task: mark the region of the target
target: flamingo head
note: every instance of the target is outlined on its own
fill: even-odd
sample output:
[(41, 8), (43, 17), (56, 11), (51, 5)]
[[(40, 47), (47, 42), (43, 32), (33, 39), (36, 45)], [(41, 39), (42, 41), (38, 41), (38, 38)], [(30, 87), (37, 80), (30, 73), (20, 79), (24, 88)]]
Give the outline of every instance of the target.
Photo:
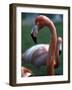
[(61, 37), (58, 37), (58, 43), (57, 47), (59, 51), (59, 56), (61, 54), (62, 50), (62, 42), (63, 42)]
[(35, 26), (33, 27), (31, 32), (31, 36), (34, 42), (37, 44), (37, 36), (39, 31), (42, 27), (37, 25), (33, 25)]
[(57, 47), (56, 54), (56, 58), (57, 62), (55, 62), (55, 68), (59, 68), (58, 67), (60, 64), (60, 56), (62, 52), (62, 42), (63, 42), (61, 37), (58, 37), (57, 42)]
[(45, 17), (46, 16), (41, 15), (39, 16), (37, 16), (35, 20), (35, 24), (33, 28), (32, 27), (31, 36), (32, 38), (35, 43), (37, 43), (37, 37), (39, 30), (45, 26), (45, 19), (44, 21)]

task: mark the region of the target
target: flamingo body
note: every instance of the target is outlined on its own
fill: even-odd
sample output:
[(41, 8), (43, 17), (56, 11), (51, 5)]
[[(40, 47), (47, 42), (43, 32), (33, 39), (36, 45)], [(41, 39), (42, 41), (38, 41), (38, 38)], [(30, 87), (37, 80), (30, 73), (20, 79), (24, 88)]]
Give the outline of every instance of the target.
[(38, 44), (40, 45), (36, 45), (32, 47), (25, 52), (23, 53), (22, 57), (22, 61), (25, 65), (26, 62), (27, 64), (30, 63), (34, 64), (36, 66), (40, 66), (45, 64), (47, 56), (48, 56), (48, 51), (49, 45), (47, 44)]

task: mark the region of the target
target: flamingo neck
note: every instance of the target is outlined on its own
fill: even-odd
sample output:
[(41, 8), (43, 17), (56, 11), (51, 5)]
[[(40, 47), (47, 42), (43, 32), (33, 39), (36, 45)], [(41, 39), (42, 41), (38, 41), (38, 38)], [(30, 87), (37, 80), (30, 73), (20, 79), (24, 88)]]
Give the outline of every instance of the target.
[(51, 39), (48, 53), (47, 63), (48, 73), (48, 75), (54, 75), (54, 70), (55, 56), (57, 43), (57, 36), (56, 29), (54, 24), (48, 17), (41, 15), (38, 17), (37, 18), (35, 23), (40, 27), (40, 28), (46, 26), (48, 27), (51, 33), (51, 37), (50, 41)]
[(47, 24), (47, 25), (51, 33), (51, 40), (50, 38), (51, 42), (50, 40), (50, 45), (48, 53), (47, 64), (48, 71), (48, 75), (54, 75), (55, 74), (54, 67), (54, 66), (56, 62), (55, 58), (56, 60), (55, 56), (56, 52), (57, 40), (57, 36), (56, 29), (52, 21)]
[(51, 55), (49, 56), (55, 57), (56, 50), (57, 44), (57, 35), (55, 26), (51, 20), (50, 23), (49, 21), (47, 25), (51, 33), (51, 37), (50, 41), (51, 39), (50, 44), (49, 51)]
[[(48, 17), (41, 15), (38, 17), (37, 16), (36, 23), (39, 24), (40, 23), (42, 27), (47, 26), (49, 29), (51, 33), (51, 40), (50, 38), (51, 42), (50, 40), (50, 46), (49, 50), (50, 50), (52, 56), (54, 56), (56, 50), (57, 40), (57, 36), (56, 29), (54, 24)], [(37, 20), (38, 20), (38, 21), (37, 22)]]

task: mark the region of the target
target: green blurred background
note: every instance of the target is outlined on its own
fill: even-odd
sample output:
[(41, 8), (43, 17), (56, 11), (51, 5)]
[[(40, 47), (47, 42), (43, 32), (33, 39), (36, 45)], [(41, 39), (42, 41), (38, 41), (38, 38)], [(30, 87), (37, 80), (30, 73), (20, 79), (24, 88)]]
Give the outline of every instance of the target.
[[(35, 13), (22, 13), (21, 16), (21, 31), (22, 29), (21, 34), (21, 47), (22, 53), (23, 53), (32, 46), (35, 45), (35, 44), (32, 39), (30, 34), (33, 26), (34, 26), (34, 21), (36, 17), (36, 16), (40, 15), (44, 15), (50, 18), (54, 23), (56, 27), (57, 31), (57, 35), (62, 37), (63, 39), (63, 15), (61, 14), (47, 14), (39, 13), (41, 14)], [(45, 44), (49, 44), (50, 40), (50, 36), (51, 34), (48, 28), (49, 27), (44, 27), (39, 33), (37, 38), (38, 44), (43, 44), (41, 43)], [(62, 75), (63, 73), (63, 50), (60, 56), (60, 65), (55, 71), (57, 76), (58, 75)], [(40, 71), (39, 69), (39, 74), (40, 76), (44, 76), (47, 75), (46, 66), (41, 66)], [(22, 66), (23, 66), (27, 67), (31, 69), (33, 73), (33, 77), (35, 74), (35, 69), (33, 65), (31, 64), (23, 64), (22, 62)]]

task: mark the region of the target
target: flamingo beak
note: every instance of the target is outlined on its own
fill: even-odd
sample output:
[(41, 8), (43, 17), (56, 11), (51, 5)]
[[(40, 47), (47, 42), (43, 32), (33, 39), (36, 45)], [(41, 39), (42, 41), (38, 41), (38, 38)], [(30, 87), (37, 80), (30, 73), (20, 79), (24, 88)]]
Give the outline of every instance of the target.
[(31, 36), (34, 42), (37, 44), (37, 38), (38, 30), (38, 26), (36, 25), (32, 28), (31, 35)]
[(61, 55), (62, 51), (62, 43), (63, 41), (61, 37), (58, 37), (58, 43), (59, 55)]
[(62, 49), (62, 43), (60, 43), (59, 46), (59, 55), (61, 55)]
[(37, 37), (34, 37), (32, 32), (31, 36), (35, 44), (36, 43), (37, 45)]
[(59, 54), (60, 56), (62, 52), (62, 51), (60, 49)]

